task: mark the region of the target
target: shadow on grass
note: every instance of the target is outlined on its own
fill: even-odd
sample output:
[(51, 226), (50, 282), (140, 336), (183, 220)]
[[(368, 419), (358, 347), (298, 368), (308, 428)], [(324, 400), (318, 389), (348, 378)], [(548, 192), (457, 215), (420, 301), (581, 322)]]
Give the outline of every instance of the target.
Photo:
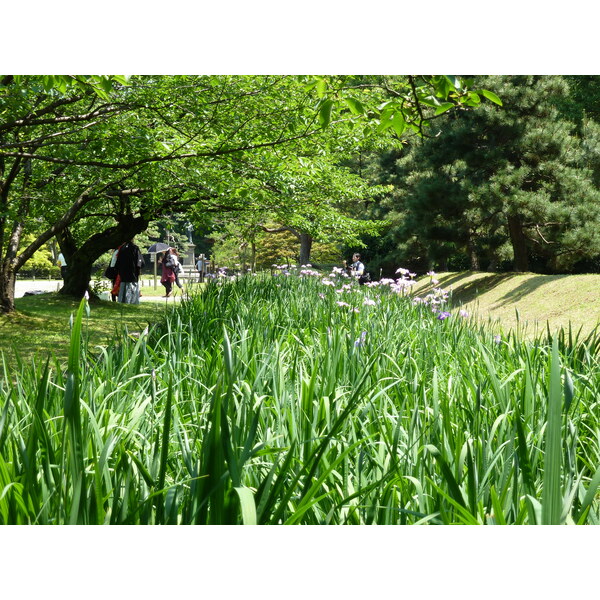
[(466, 304), (473, 301), (481, 295), (490, 291), (503, 282), (515, 275), (511, 273), (492, 273), (484, 275), (473, 281), (464, 281), (462, 284), (461, 281), (467, 279), (477, 273), (473, 272), (468, 272), (450, 276), (441, 280), (440, 283), (445, 290), (452, 286), (452, 298), (454, 303), (459, 303)]
[(503, 306), (517, 302), (529, 294), (534, 292), (543, 285), (551, 282), (555, 280), (555, 277), (547, 275), (538, 275), (529, 278), (507, 293), (498, 300), (498, 305)]

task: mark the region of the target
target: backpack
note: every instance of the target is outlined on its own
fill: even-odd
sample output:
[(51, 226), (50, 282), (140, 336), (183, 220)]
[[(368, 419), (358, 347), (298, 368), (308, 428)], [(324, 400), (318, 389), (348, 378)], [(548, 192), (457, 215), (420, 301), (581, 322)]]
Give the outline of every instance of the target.
[(106, 269), (104, 273), (105, 277), (111, 280), (115, 279), (118, 273), (116, 266), (111, 266), (109, 265)]
[(358, 278), (359, 285), (363, 285), (366, 283), (371, 282), (370, 273), (368, 272), (363, 272), (365, 273)]

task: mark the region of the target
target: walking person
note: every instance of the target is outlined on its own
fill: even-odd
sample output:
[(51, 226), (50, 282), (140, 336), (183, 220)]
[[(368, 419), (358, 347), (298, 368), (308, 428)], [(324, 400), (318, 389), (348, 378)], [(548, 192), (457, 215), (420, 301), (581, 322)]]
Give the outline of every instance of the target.
[(120, 277), (116, 265), (119, 252), (121, 245), (116, 249), (115, 249), (112, 255), (108, 266), (105, 272), (105, 276), (111, 280), (112, 287), (111, 288), (111, 298), (113, 302), (117, 302), (120, 286)]
[(60, 266), (61, 276), (63, 280), (63, 283), (66, 279), (67, 267), (67, 262), (62, 252), (60, 252), (57, 258), (56, 265)]
[(202, 255), (199, 255), (196, 264), (196, 268), (199, 274), (199, 283), (203, 283), (204, 278), (205, 264), (205, 258), (204, 254), (200, 254)]
[(173, 256), (170, 251), (172, 249), (168, 248), (163, 254), (161, 261), (162, 274), (161, 277), (161, 283), (165, 288), (165, 294), (163, 297), (167, 298), (171, 295), (173, 282), (175, 282), (176, 278), (173, 268), (174, 266)]
[(350, 275), (355, 278), (361, 277), (364, 273), (364, 269), (365, 269), (364, 265), (360, 260), (360, 254), (354, 253), (352, 259), (352, 263), (350, 266)]
[(141, 269), (145, 264), (143, 257), (139, 248), (132, 239), (121, 246), (117, 256), (116, 265), (120, 281), (120, 286), (118, 296), (118, 301), (123, 303), (134, 304), (139, 304), (140, 293), (139, 284), (139, 280)]
[(180, 282), (179, 277), (180, 272), (181, 274), (182, 268), (181, 264), (179, 261), (179, 254), (175, 248), (170, 248), (171, 258), (173, 265), (173, 270), (175, 277), (175, 282), (178, 287), (183, 291), (183, 286)]

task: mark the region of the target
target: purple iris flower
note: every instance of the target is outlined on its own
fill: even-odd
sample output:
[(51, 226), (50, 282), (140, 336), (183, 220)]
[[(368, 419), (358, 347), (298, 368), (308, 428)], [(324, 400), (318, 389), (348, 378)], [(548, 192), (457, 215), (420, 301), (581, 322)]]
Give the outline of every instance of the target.
[(364, 345), (367, 334), (367, 332), (363, 330), (360, 336), (354, 343), (355, 347), (359, 347)]
[(438, 320), (443, 320), (451, 316), (451, 314), (452, 313), (443, 311), (439, 313), (437, 317)]

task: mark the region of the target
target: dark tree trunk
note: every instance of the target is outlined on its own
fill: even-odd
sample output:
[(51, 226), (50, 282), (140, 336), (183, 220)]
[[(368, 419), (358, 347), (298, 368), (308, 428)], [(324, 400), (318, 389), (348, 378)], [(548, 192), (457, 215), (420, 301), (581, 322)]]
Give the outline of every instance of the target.
[(137, 234), (145, 231), (150, 222), (142, 217), (127, 216), (120, 219), (119, 224), (89, 238), (84, 244), (71, 255), (64, 286), (59, 293), (81, 298), (87, 290), (91, 295), (89, 285), (93, 264), (102, 254), (116, 248), (125, 242), (130, 240)]
[(523, 229), (523, 223), (520, 215), (511, 215), (507, 217), (509, 233), (514, 255), (514, 271), (525, 272), (529, 271), (529, 266), (527, 242)]
[[(16, 277), (18, 270), (18, 262), (17, 253), (24, 223), (18, 221), (14, 224), (12, 232), (7, 245), (4, 258), (2, 262), (0, 274), (0, 311), (3, 313), (8, 313), (15, 310), (14, 298)], [(2, 248), (0, 249), (1, 254)]]
[(470, 263), (470, 271), (480, 271), (480, 265), (479, 258), (476, 251), (472, 240), (470, 238), (467, 245), (469, 255)]
[(312, 235), (305, 233), (300, 233), (300, 265), (305, 265), (310, 263), (310, 256), (313, 240)]
[(0, 312), (5, 313), (9, 313), (15, 310), (14, 299), (16, 274), (14, 271), (5, 269), (0, 270)]
[(56, 234), (56, 238), (61, 251), (67, 262), (67, 264), (70, 264), (71, 258), (77, 250), (77, 245), (69, 229), (65, 227), (65, 229), (61, 231)]

